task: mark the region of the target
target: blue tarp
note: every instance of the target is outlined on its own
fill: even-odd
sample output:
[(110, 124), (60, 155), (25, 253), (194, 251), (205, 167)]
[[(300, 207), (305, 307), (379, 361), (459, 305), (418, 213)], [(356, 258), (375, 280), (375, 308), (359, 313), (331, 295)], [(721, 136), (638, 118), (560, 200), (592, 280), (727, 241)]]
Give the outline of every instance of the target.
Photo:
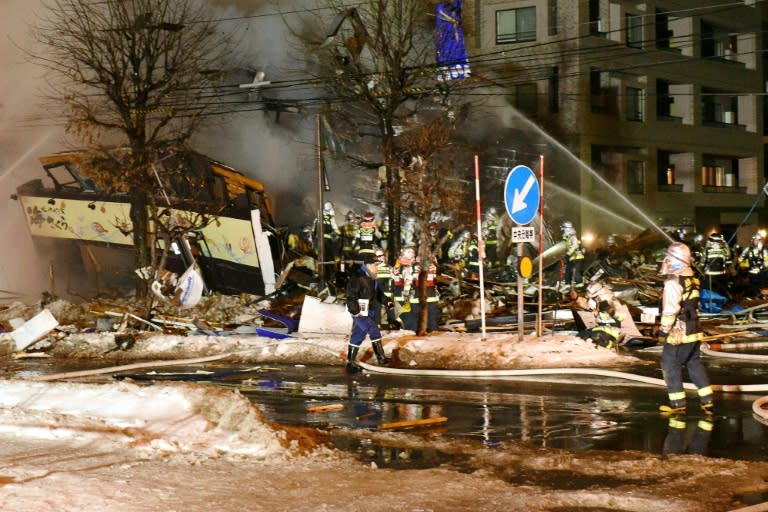
[(724, 307), (728, 300), (728, 298), (718, 293), (702, 287), (700, 294), (699, 310), (703, 313), (719, 313), (723, 311)]

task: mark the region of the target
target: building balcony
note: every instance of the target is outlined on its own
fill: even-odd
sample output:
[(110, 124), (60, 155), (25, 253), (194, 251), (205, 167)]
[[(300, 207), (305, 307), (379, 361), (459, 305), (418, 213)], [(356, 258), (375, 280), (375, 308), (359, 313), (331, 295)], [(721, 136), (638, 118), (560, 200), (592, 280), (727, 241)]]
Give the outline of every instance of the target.
[(732, 186), (722, 186), (706, 185), (702, 185), (702, 192), (707, 193), (716, 193), (721, 194), (725, 193), (746, 194), (746, 187)]

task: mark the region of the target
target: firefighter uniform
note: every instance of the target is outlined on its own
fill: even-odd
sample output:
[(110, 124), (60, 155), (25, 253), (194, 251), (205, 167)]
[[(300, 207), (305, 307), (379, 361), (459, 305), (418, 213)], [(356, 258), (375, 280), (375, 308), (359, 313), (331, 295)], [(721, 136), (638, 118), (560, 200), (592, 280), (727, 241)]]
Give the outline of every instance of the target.
[(749, 280), (750, 288), (749, 292), (751, 297), (758, 298), (761, 296), (761, 291), (766, 285), (766, 277), (768, 274), (768, 250), (764, 247), (762, 238), (758, 233), (752, 237), (751, 245), (742, 252), (739, 258), (740, 264), (745, 264)]
[[(426, 297), (426, 306), (428, 310), (427, 323), (427, 332), (431, 332), (438, 329), (440, 312), (439, 305), (439, 294), (436, 286), (437, 268), (434, 264), (430, 264), (426, 271), (424, 284)], [(411, 307), (410, 305), (411, 312), (406, 318), (405, 328), (409, 330), (417, 331), (421, 308), (419, 284), (419, 280), (421, 273), (421, 267), (417, 264), (414, 269), (413, 292), (410, 299)]]
[(701, 263), (703, 267), (706, 280), (705, 285), (711, 290), (726, 296), (729, 278), (728, 273), (732, 262), (730, 249), (721, 234), (717, 233), (712, 233), (708, 238), (703, 251)]
[(700, 358), (700, 341), (703, 335), (698, 309), (700, 294), (700, 282), (694, 275), (690, 264), (691, 258), (690, 249), (684, 243), (676, 242), (668, 247), (659, 273), (665, 277), (663, 289), (659, 340), (663, 345), (661, 360), (662, 371), (668, 392), (669, 406), (662, 406), (662, 410), (681, 411), (685, 410), (686, 396), (683, 385), (683, 367), (687, 368), (688, 376), (697, 388), (701, 407), (707, 412), (712, 410), (712, 390), (707, 372)]
[(375, 218), (373, 212), (366, 212), (361, 221), (354, 245), (355, 254), (358, 261), (369, 262), (374, 260), (375, 247), (380, 245), (381, 241), (381, 235), (375, 222)]
[(584, 256), (584, 252), (581, 243), (571, 222), (566, 221), (561, 225), (562, 239), (565, 243), (565, 258), (566, 264), (564, 278), (564, 285), (569, 286), (571, 289), (583, 287), (582, 276), (582, 272)]

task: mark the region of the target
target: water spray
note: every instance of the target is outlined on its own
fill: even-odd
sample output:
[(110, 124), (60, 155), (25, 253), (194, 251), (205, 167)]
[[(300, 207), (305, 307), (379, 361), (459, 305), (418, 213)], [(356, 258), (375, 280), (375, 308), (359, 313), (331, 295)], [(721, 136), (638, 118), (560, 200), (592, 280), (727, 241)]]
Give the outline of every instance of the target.
[(624, 195), (609, 183), (593, 169), (574, 155), (562, 144), (543, 129), (516, 109), (513, 109), (517, 117), (525, 122), (530, 127), (559, 149), (572, 160), (582, 169), (588, 172), (593, 177), (609, 189), (627, 205), (653, 228), (665, 237), (669, 242), (674, 242), (674, 239), (660, 227), (644, 212), (634, 204)]

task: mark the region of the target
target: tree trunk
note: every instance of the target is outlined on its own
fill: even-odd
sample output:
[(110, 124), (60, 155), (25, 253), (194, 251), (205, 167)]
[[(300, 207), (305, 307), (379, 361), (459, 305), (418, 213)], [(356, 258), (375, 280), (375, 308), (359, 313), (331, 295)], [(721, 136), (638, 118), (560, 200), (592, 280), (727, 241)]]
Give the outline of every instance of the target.
[(417, 291), (419, 299), (419, 315), (416, 334), (423, 337), (427, 332), (429, 309), (429, 305), (427, 301), (426, 286), (426, 281), (428, 273), (427, 267), (422, 266), (418, 276), (419, 282), (418, 290)]
[[(131, 194), (131, 199), (130, 216), (133, 228), (134, 258), (135, 268), (142, 268), (150, 265), (148, 237), (148, 201), (146, 193), (136, 187)], [(144, 297), (148, 290), (145, 281), (137, 276), (136, 285), (136, 289), (137, 297)]]

